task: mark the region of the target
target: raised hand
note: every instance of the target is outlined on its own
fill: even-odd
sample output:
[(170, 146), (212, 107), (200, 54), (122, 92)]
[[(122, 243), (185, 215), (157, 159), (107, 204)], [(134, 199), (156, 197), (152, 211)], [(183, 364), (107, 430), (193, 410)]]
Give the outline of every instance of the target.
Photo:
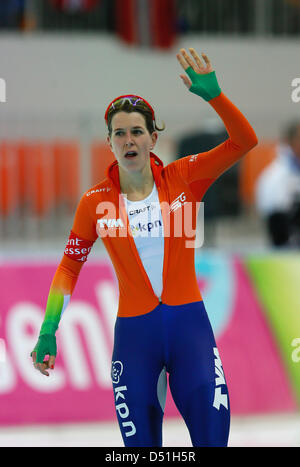
[[(176, 54), (177, 59), (183, 68), (185, 70), (190, 67), (197, 73), (203, 75), (214, 71), (212, 67), (211, 63), (209, 59), (205, 53), (200, 54), (205, 62), (203, 62), (194, 48), (189, 48), (189, 50), (193, 58), (193, 60), (184, 48), (180, 49), (180, 53)], [(192, 83), (190, 79), (185, 75), (180, 75), (184, 83), (188, 89), (191, 87)]]
[(204, 100), (209, 101), (220, 94), (221, 90), (218, 84), (216, 76), (209, 59), (205, 53), (202, 53), (202, 60), (194, 48), (189, 48), (191, 56), (182, 48), (176, 56), (179, 62), (186, 73), (181, 75), (180, 76), (189, 91), (202, 97)]

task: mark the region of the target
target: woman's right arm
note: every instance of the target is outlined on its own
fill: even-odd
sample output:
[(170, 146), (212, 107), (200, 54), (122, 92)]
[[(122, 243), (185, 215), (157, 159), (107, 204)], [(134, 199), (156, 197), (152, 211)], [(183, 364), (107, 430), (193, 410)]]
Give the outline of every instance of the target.
[[(39, 370), (43, 375), (49, 376), (47, 369), (53, 369), (57, 352), (55, 335), (58, 328), (61, 317), (69, 302), (73, 292), (82, 267), (97, 237), (96, 230), (93, 218), (90, 214), (86, 196), (84, 195), (81, 200), (76, 211), (73, 225), (64, 253), (63, 257), (56, 271), (50, 287), (44, 319), (41, 328), (38, 341), (34, 349), (31, 354), (35, 368)], [(45, 355), (49, 355), (49, 361), (44, 361)]]

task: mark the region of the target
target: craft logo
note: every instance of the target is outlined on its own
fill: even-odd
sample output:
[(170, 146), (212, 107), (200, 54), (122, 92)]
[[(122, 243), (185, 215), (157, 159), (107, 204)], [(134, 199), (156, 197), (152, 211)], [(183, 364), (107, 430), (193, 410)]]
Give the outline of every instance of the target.
[(300, 102), (300, 78), (294, 78), (292, 81), (291, 86), (294, 88), (291, 94), (291, 98), (294, 103), (296, 103)]
[(93, 194), (96, 193), (104, 192), (108, 192), (112, 189), (109, 187), (102, 187), (104, 188), (94, 189), (93, 189), (87, 192), (86, 195), (88, 197)]
[(2, 78), (0, 78), (0, 101), (1, 103), (5, 103), (6, 101), (6, 83), (4, 79)]
[(129, 211), (129, 214), (130, 216), (135, 215), (142, 213), (146, 211), (149, 212), (150, 210), (154, 210), (155, 208), (153, 204), (155, 204), (153, 203), (150, 205), (146, 206), (142, 208)]

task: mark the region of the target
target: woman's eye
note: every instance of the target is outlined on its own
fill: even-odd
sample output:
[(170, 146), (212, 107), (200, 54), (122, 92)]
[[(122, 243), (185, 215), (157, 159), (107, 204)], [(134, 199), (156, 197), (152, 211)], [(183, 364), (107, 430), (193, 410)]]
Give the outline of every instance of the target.
[[(135, 134), (142, 134), (143, 132), (142, 130), (136, 129), (137, 130), (133, 130), (132, 133)], [(118, 131), (114, 133), (116, 134), (114, 135), (119, 136), (121, 136), (125, 133), (122, 131)]]

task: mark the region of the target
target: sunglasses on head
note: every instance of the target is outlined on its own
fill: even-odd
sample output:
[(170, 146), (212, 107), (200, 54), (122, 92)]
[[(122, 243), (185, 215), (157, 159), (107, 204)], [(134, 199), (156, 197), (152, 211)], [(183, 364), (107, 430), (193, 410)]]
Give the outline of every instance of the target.
[(111, 108), (115, 109), (115, 103), (120, 100), (120, 104), (122, 104), (126, 102), (127, 101), (133, 106), (137, 105), (139, 101), (142, 101), (147, 105), (151, 112), (153, 121), (155, 121), (155, 116), (154, 111), (151, 105), (143, 98), (139, 96), (135, 95), (123, 95), (116, 98), (109, 104), (105, 113), (105, 120), (107, 125), (108, 123), (108, 115), (109, 111)]

